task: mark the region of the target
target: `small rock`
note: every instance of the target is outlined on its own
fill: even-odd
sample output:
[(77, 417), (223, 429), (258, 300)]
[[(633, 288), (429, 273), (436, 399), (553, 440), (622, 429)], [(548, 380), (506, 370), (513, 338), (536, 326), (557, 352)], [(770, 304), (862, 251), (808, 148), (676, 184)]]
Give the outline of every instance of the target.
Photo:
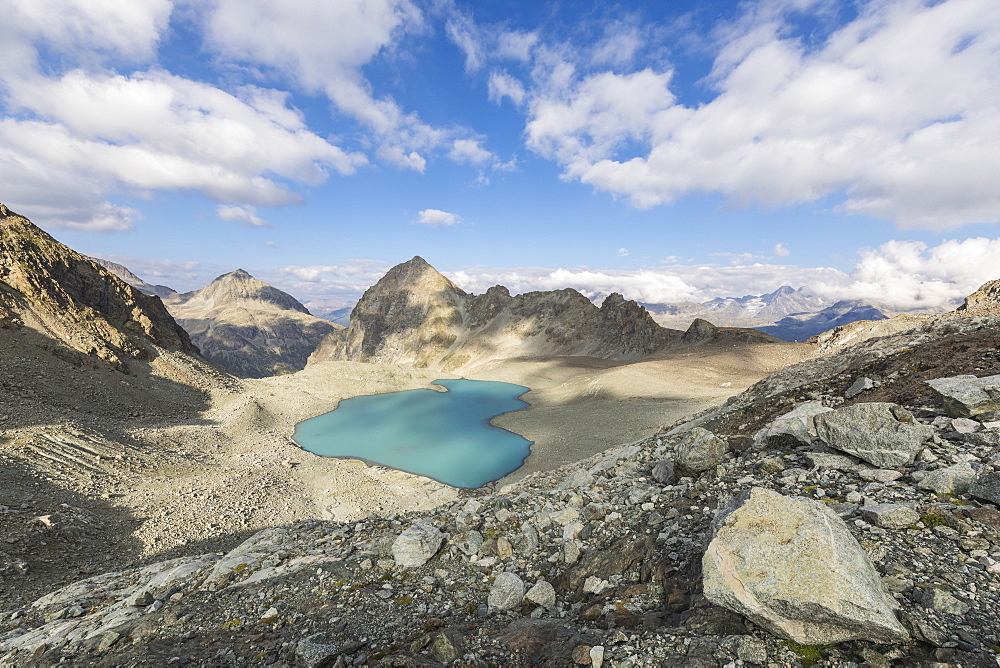
[(586, 645), (578, 645), (572, 650), (571, 657), (572, 661), (577, 665), (592, 665), (592, 658), (590, 653), (593, 647)]
[(969, 494), (979, 499), (995, 504), (1000, 505), (1000, 472), (992, 472), (980, 476), (974, 479), (971, 483), (968, 490)]
[(604, 660), (605, 648), (599, 645), (591, 648), (590, 652), (591, 664), (595, 668), (601, 668)]
[(968, 462), (964, 462), (945, 468), (929, 472), (923, 479), (918, 482), (917, 487), (933, 491), (939, 494), (962, 494), (967, 492), (976, 475)]
[(914, 525), (919, 521), (919, 514), (907, 505), (886, 503), (863, 506), (860, 511), (862, 518), (866, 521), (877, 526), (885, 528), (902, 528)]
[(900, 406), (882, 401), (850, 405), (815, 417), (816, 430), (820, 439), (832, 448), (854, 455), (877, 467), (884, 468), (894, 468), (912, 463), (921, 447), (934, 436), (934, 429), (927, 425), (917, 424), (911, 414)]
[(663, 485), (673, 485), (676, 481), (676, 476), (673, 463), (669, 460), (663, 460), (654, 465), (651, 474), (655, 481)]
[(439, 632), (434, 637), (428, 649), (431, 657), (435, 660), (442, 663), (448, 663), (456, 660), (460, 657), (460, 653), (450, 638), (443, 632)]
[(876, 386), (872, 379), (865, 377), (857, 379), (848, 389), (845, 393), (845, 398), (850, 399), (865, 391), (872, 389)]
[(719, 512), (713, 526), (717, 528), (702, 561), (704, 594), (709, 600), (742, 615), (775, 634), (803, 644), (825, 644), (860, 639), (881, 643), (905, 642), (909, 635), (894, 616), (898, 605), (887, 593), (868, 557), (840, 518), (822, 503), (801, 497), (785, 497), (769, 489), (755, 488)]
[(694, 427), (686, 433), (677, 445), (675, 464), (678, 474), (682, 476), (693, 476), (716, 467), (722, 462), (728, 450), (728, 444), (711, 432), (700, 427)]
[(333, 660), (340, 654), (340, 647), (334, 644), (327, 633), (317, 633), (303, 639), (296, 645), (295, 654), (299, 664), (308, 668), (319, 668), (323, 666), (331, 665)]
[(745, 635), (738, 638), (735, 650), (738, 658), (745, 663), (758, 664), (766, 664), (768, 657), (767, 648), (764, 642), (753, 636)]
[(529, 590), (525, 596), (526, 599), (546, 608), (553, 608), (556, 602), (556, 593), (554, 588), (547, 580), (540, 580)]
[(957, 376), (925, 381), (943, 398), (944, 409), (953, 417), (964, 417), (969, 418), (986, 413), (991, 413), (1000, 410), (1000, 375), (978, 378), (972, 375), (961, 375)]
[(931, 587), (926, 590), (923, 596), (922, 601), (924, 605), (940, 613), (949, 614), (960, 616), (965, 615), (971, 607), (949, 593), (937, 587)]
[(520, 606), (525, 597), (525, 586), (520, 577), (513, 573), (505, 572), (498, 576), (491, 587), (488, 596), (488, 606), (503, 610), (511, 610)]

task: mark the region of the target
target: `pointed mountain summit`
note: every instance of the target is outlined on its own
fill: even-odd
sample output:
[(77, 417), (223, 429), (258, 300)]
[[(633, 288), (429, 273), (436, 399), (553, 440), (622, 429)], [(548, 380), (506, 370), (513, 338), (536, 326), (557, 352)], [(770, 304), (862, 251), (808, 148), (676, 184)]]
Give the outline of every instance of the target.
[(311, 315), (306, 307), (290, 295), (269, 284), (257, 279), (244, 270), (238, 269), (218, 277), (202, 289), (168, 298), (166, 304), (171, 313), (188, 332), (207, 358), (236, 375), (247, 377), (260, 377), (296, 371), (304, 367), (309, 356), (327, 334), (342, 327)]
[(29, 221), (0, 204), (0, 326), (12, 330), (28, 329), (54, 340), (56, 346), (101, 359), (125, 370), (128, 360), (148, 360), (157, 355), (155, 347), (186, 353), (197, 353), (188, 336), (172, 319), (159, 298), (143, 294), (91, 260), (61, 244)]
[(272, 308), (282, 311), (296, 311), (310, 316), (308, 309), (292, 296), (254, 277), (243, 269), (238, 269), (229, 273), (219, 276), (204, 288), (180, 295), (176, 298), (167, 300), (168, 306), (172, 308), (174, 304), (183, 304), (188, 318), (200, 309), (206, 312), (223, 307), (244, 303), (248, 309), (268, 309)]
[(680, 338), (680, 332), (661, 328), (641, 306), (617, 294), (609, 295), (600, 309), (575, 289), (525, 293), (513, 297), (504, 286), (494, 286), (482, 295), (468, 294), (418, 256), (395, 267), (365, 293), (353, 310), (349, 328), (330, 334), (317, 349), (309, 361), (342, 360), (397, 363), (450, 370), (468, 368), (510, 358), (579, 355), (624, 360), (659, 350)]

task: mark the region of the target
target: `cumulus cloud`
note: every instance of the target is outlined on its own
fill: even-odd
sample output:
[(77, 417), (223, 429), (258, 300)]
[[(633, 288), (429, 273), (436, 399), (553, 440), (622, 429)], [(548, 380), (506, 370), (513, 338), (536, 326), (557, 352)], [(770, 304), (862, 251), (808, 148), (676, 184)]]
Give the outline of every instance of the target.
[(268, 281), (294, 295), (301, 300), (312, 299), (328, 301), (333, 300), (346, 304), (355, 302), (366, 289), (378, 281), (390, 267), (389, 263), (377, 260), (363, 259), (351, 259), (336, 265), (293, 265), (281, 267), (268, 276)]
[(235, 222), (245, 226), (254, 227), (270, 227), (268, 222), (256, 215), (254, 207), (247, 207), (231, 205), (219, 205), (216, 210), (219, 218), (231, 222)]
[[(409, 0), (304, 0), (290, 4), (279, 0), (212, 0), (205, 11), (205, 23), (209, 41), (221, 57), (278, 72), (303, 90), (325, 95), (338, 110), (362, 123), (378, 145), (376, 156), (398, 167), (423, 172), (429, 153), (447, 146), (452, 140), (470, 134), (460, 127), (436, 127), (423, 121), (417, 113), (406, 110), (390, 96), (376, 94), (371, 83), (363, 76), (362, 69), (380, 54), (389, 50), (405, 35), (425, 30), (425, 19), (418, 6)], [(448, 25), (448, 33), (466, 49), (467, 64), (472, 70), (477, 66), (475, 25), (456, 12)], [(261, 39), (261, 26), (267, 26), (267, 39)]]
[(891, 312), (924, 311), (938, 312), (952, 309), (984, 283), (1000, 277), (1000, 239), (979, 238), (949, 240), (932, 247), (922, 242), (908, 241), (890, 241), (876, 248), (861, 249), (857, 263), (849, 273), (831, 268), (758, 263), (726, 265), (708, 264), (675, 264), (638, 270), (608, 270), (585, 268), (552, 268), (470, 269), (448, 273), (448, 277), (464, 289), (479, 293), (496, 284), (506, 285), (515, 293), (573, 287), (592, 299), (599, 299), (611, 292), (621, 292), (626, 298), (648, 303), (701, 302), (717, 297), (768, 293), (783, 285), (798, 287), (829, 301), (850, 300), (872, 304)]
[(779, 243), (774, 246), (773, 252), (774, 256), (779, 257), (787, 257), (792, 253), (787, 249), (783, 243)]
[(456, 214), (434, 209), (425, 209), (418, 213), (417, 223), (433, 227), (444, 227), (453, 226), (461, 222), (461, 217)]
[(494, 157), (492, 153), (482, 147), (480, 140), (466, 139), (458, 139), (453, 142), (449, 156), (452, 160), (462, 163), (482, 164), (490, 160)]
[(629, 250), (626, 248), (619, 248), (617, 252), (618, 257), (625, 257), (629, 255)]
[[(562, 165), (564, 176), (628, 198), (637, 207), (652, 207), (694, 192), (719, 192), (737, 203), (780, 206), (838, 196), (843, 211), (890, 219), (902, 227), (940, 228), (1000, 220), (1000, 18), (1000, 5), (992, 0), (945, 0), (933, 3), (906, 1), (865, 3), (855, 19), (810, 45), (798, 37), (791, 25), (791, 11), (823, 12), (825, 3), (748, 2), (742, 18), (718, 33), (720, 44), (710, 81), (716, 96), (697, 107), (679, 103), (671, 89), (670, 67), (629, 71), (595, 69), (570, 49), (535, 47), (532, 83), (523, 96), (529, 109), (526, 127), (528, 147)], [(502, 99), (501, 78), (490, 89), (491, 99)], [(615, 37), (620, 43), (629, 35), (626, 30)]]
[(539, 41), (539, 37), (536, 32), (522, 31), (504, 31), (499, 35), (497, 49), (498, 55), (505, 58), (521, 61), (527, 61), (530, 59), (532, 50)]
[[(212, 85), (180, 77), (153, 66), (123, 74), (110, 69), (110, 64), (153, 61), (158, 40), (168, 26), (172, 3), (159, 0), (121, 5), (73, 0), (46, 0), (35, 3), (17, 3), (5, 17), (8, 22), (10, 47), (0, 55), (0, 86), (4, 93), (4, 117), (0, 119), (0, 178), (5, 184), (5, 201), (31, 212), (41, 225), (100, 231), (130, 230), (137, 217), (135, 210), (107, 201), (118, 194), (147, 196), (159, 190), (196, 192), (212, 200), (242, 207), (300, 204), (302, 198), (287, 186), (289, 181), (316, 185), (331, 172), (349, 174), (368, 162), (363, 155), (345, 150), (309, 130), (299, 112), (289, 104), (288, 93), (251, 86), (225, 91)], [(60, 59), (41, 65), (39, 51), (60, 53)]]
[(890, 241), (876, 248), (862, 249), (860, 259), (850, 276), (838, 281), (817, 281), (811, 287), (816, 294), (829, 298), (860, 300), (900, 311), (919, 310), (939, 310), (957, 306), (963, 298), (986, 282), (1000, 277), (1000, 240), (979, 237), (962, 240), (949, 240), (931, 248), (923, 242), (907, 241)]

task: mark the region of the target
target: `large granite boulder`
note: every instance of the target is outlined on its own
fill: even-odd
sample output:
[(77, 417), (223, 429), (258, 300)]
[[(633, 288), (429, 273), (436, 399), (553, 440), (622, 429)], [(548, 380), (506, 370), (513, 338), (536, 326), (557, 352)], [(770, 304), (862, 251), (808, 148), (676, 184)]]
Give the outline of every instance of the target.
[(972, 375), (961, 375), (936, 379), (925, 381), (942, 397), (945, 410), (953, 417), (962, 417), (969, 418), (985, 414), (1000, 413), (1000, 375), (996, 375), (979, 378)]
[(814, 420), (819, 439), (831, 447), (856, 456), (879, 468), (893, 468), (912, 463), (922, 446), (934, 436), (933, 427), (918, 424), (910, 413), (896, 404), (879, 402), (857, 404), (841, 408), (829, 413), (817, 415)]
[(728, 450), (727, 443), (708, 430), (700, 427), (694, 427), (686, 433), (677, 445), (676, 450), (675, 465), (678, 474), (682, 476), (694, 476), (701, 472), (713, 469), (722, 462)]
[(814, 420), (815, 416), (833, 411), (830, 407), (824, 407), (819, 401), (810, 401), (802, 404), (791, 411), (780, 416), (759, 431), (754, 438), (754, 442), (757, 447), (794, 448), (800, 445), (809, 445), (817, 435)]
[(714, 603), (734, 611), (779, 636), (804, 644), (823, 644), (857, 640), (886, 643), (905, 642), (909, 634), (895, 617), (896, 602), (886, 593), (877, 572), (842, 520), (822, 503), (801, 497), (786, 497), (764, 488), (755, 488), (719, 513), (714, 524), (716, 531), (702, 560), (704, 595)]

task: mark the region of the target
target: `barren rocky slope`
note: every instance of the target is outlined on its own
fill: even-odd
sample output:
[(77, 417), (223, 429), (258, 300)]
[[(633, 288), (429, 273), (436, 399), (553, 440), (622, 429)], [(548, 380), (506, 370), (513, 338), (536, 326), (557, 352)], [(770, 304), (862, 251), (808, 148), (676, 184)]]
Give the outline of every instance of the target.
[[(684, 333), (659, 327), (644, 308), (614, 292), (598, 307), (574, 289), (528, 293), (512, 296), (504, 286), (494, 286), (482, 295), (469, 295), (418, 257), (392, 268), (377, 284), (368, 290), (352, 311), (349, 328), (328, 335), (313, 355), (310, 361), (345, 360), (399, 363), (450, 370), (474, 370), (506, 359), (563, 356), (585, 356), (614, 360), (630, 360), (676, 345), (703, 342), (721, 330), (710, 325)], [(777, 340), (758, 332), (746, 330), (737, 338), (759, 342)]]
[(615, 666), (818, 665), (995, 666), (1000, 636), (1000, 431), (1000, 316), (962, 311), (780, 370), (719, 407), (691, 416), (653, 436), (556, 470), (537, 473), (500, 490), (413, 514), (382, 514), (351, 522), (305, 521), (256, 533), (234, 550), (187, 556), (143, 567), (99, 574), (1, 614), (0, 660), (18, 665), (70, 662), (80, 665), (578, 665)]
[(188, 353), (197, 353), (186, 333), (176, 325), (158, 298), (142, 294), (87, 258), (65, 247), (27, 220), (0, 204), (0, 327), (25, 336), (36, 335), (58, 341), (57, 350), (69, 349), (81, 355), (95, 357), (125, 369), (129, 360), (145, 360), (155, 355), (153, 345)]
[(241, 269), (218, 277), (206, 287), (196, 291), (171, 296), (166, 299), (167, 308), (198, 346), (204, 356), (236, 375), (244, 377), (263, 377), (303, 369), (309, 356), (324, 337), (342, 326), (312, 316), (304, 306), (290, 295), (255, 278)]

